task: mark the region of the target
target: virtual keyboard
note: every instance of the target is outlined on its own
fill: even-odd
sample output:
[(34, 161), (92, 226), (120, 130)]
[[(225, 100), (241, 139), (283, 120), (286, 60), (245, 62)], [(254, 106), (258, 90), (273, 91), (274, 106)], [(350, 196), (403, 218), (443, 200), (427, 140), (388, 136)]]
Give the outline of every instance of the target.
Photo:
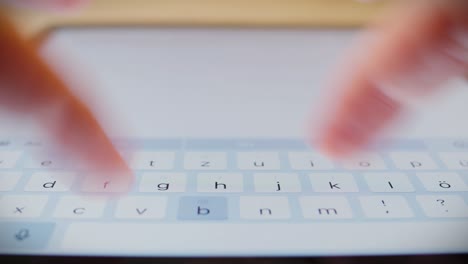
[(72, 161), (58, 156), (42, 154), (43, 143), (30, 141), (2, 141), (0, 148), (0, 232), (5, 239), (0, 242), (0, 249), (16, 248), (37, 249), (44, 248), (58, 226), (65, 226), (78, 222), (107, 223), (276, 223), (325, 223), (336, 222), (351, 223), (388, 221), (411, 222), (468, 220), (468, 140), (402, 140), (385, 143), (386, 148), (376, 148), (342, 161), (329, 160), (297, 139), (270, 139), (266, 140), (240, 139), (157, 139), (151, 140), (120, 140), (115, 143), (134, 172), (135, 178), (133, 182), (118, 181), (111, 175), (99, 175)]

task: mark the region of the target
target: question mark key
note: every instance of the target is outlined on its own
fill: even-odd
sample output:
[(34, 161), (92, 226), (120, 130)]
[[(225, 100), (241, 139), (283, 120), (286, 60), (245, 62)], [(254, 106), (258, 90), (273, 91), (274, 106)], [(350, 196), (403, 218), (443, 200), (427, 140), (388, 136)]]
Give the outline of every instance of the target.
[(423, 210), (425, 215), (432, 218), (464, 218), (468, 217), (468, 206), (462, 197), (458, 195), (446, 195), (442, 196), (430, 195), (421, 195), (416, 197), (416, 199)]

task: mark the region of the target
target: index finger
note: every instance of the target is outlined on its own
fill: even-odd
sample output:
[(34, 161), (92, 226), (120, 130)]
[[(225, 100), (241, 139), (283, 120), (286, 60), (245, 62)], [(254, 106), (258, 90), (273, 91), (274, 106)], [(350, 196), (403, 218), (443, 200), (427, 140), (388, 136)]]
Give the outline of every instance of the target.
[(131, 175), (130, 170), (93, 115), (83, 102), (73, 95), (66, 85), (40, 57), (34, 45), (22, 39), (8, 19), (0, 13), (0, 105), (17, 112), (32, 114), (45, 128), (52, 136), (62, 152), (75, 159), (84, 161), (92, 169), (127, 177)]
[(333, 156), (345, 156), (363, 148), (367, 145), (399, 116), (413, 99), (424, 97), (452, 76), (461, 75), (466, 68), (466, 64), (459, 59), (458, 52), (466, 52), (466, 48), (452, 39), (452, 33), (458, 29), (468, 29), (465, 16), (461, 15), (468, 10), (466, 3), (456, 1), (432, 1), (416, 1), (394, 10), (362, 41), (352, 51), (352, 58), (348, 58), (342, 72), (337, 73), (338, 79), (332, 86), (339, 94), (331, 105), (326, 105), (328, 118), (321, 129), (317, 143), (322, 150)]

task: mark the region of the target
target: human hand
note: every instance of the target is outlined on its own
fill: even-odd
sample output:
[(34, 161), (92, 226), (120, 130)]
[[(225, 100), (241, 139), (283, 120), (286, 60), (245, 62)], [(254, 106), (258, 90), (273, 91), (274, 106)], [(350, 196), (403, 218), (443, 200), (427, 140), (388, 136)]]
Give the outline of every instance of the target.
[[(59, 148), (59, 152), (65, 156), (83, 162), (91, 169), (101, 171), (108, 175), (125, 175), (130, 177), (131, 173), (126, 164), (98, 123), (96, 119), (84, 103), (74, 96), (62, 79), (60, 79), (42, 59), (38, 53), (38, 48), (32, 43), (25, 40), (16, 32), (14, 27), (7, 17), (0, 12), (0, 106), (8, 110), (25, 115), (31, 116), (41, 124), (49, 134)], [(19, 1), (15, 0), (14, 3), (26, 6), (37, 6), (56, 9), (67, 9), (79, 6), (86, 1), (80, 0), (27, 0)]]
[(338, 78), (330, 85), (336, 94), (333, 101), (324, 106), (328, 118), (321, 125), (315, 144), (324, 152), (334, 157), (345, 157), (363, 148), (370, 143), (416, 99), (429, 95), (450, 78), (465, 75), (468, 71), (468, 0), (413, 0), (404, 1), (390, 11), (369, 30), (351, 50), (347, 59), (343, 64), (340, 71), (333, 73)]

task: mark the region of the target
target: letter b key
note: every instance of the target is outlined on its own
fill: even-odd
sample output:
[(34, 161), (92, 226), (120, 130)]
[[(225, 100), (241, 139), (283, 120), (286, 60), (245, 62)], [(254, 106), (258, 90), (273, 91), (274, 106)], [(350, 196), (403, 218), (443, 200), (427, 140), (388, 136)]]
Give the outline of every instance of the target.
[(179, 220), (227, 220), (228, 209), (227, 206), (227, 199), (224, 197), (194, 197), (188, 196), (186, 197), (182, 197), (179, 202), (178, 217)]

